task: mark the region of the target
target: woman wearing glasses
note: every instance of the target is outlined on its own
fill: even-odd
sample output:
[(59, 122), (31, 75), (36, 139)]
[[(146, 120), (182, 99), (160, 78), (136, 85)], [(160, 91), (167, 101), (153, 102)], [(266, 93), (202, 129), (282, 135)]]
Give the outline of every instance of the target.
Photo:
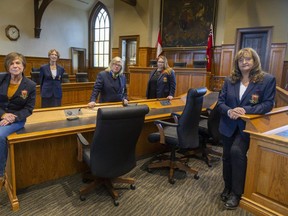
[(150, 74), (150, 76), (146, 93), (146, 97), (149, 99), (156, 98), (166, 98), (170, 100), (174, 97), (176, 86), (176, 84), (175, 73), (173, 69), (169, 67), (167, 59), (165, 56), (160, 55), (157, 60), (157, 69), (152, 71)]
[(97, 78), (94, 85), (91, 97), (90, 98), (90, 102), (88, 103), (88, 107), (93, 108), (96, 104), (97, 99), (100, 93), (99, 103), (109, 102), (120, 102), (122, 101), (124, 105), (128, 104), (127, 96), (126, 79), (124, 74), (123, 73), (123, 63), (121, 58), (119, 57), (114, 57), (111, 61), (108, 68), (98, 74)]
[(223, 167), (224, 189), (221, 195), (221, 200), (225, 202), (224, 206), (228, 209), (236, 209), (239, 204), (240, 198), (244, 191), (245, 178), (246, 174), (247, 159), (246, 155), (249, 148), (249, 143), (250, 139), (248, 134), (243, 131), (245, 128), (245, 122), (240, 117), (241, 115), (248, 114), (264, 114), (272, 110), (274, 103), (274, 99), (276, 92), (276, 80), (272, 75), (262, 71), (260, 59), (255, 50), (251, 48), (243, 48), (235, 56), (232, 74), (226, 78), (218, 100), (218, 108), (221, 113), (221, 118), (219, 128), (220, 133), (222, 134), (223, 150)]

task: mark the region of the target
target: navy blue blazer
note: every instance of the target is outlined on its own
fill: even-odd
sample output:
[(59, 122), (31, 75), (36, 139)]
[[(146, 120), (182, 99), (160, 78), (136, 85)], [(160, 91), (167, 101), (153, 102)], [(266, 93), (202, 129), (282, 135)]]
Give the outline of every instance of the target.
[(98, 75), (96, 80), (94, 84), (93, 90), (90, 98), (90, 102), (94, 101), (95, 103), (99, 94), (100, 94), (99, 102), (101, 103), (106, 102), (119, 102), (123, 100), (123, 99), (127, 99), (126, 79), (124, 74), (119, 75), (116, 80), (119, 80), (120, 84), (120, 88), (116, 89), (114, 85), (113, 86), (114, 80), (112, 77), (111, 72), (105, 71), (101, 71)]
[(263, 81), (256, 83), (250, 82), (247, 88), (242, 97), (241, 101), (239, 100), (240, 82), (233, 84), (230, 77), (226, 77), (224, 84), (218, 99), (218, 104), (217, 106), (221, 113), (221, 118), (219, 128), (220, 133), (228, 137), (231, 137), (238, 127), (242, 135), (247, 137), (248, 139), (249, 135), (243, 132), (246, 124), (245, 121), (240, 118), (234, 120), (229, 118), (227, 111), (236, 107), (240, 107), (244, 108), (247, 114), (264, 114), (272, 110), (274, 106), (274, 100), (276, 92), (276, 82), (275, 77), (267, 73), (265, 73)]
[[(174, 98), (176, 87), (176, 82), (175, 73), (173, 69), (170, 74), (165, 73), (161, 73), (157, 81), (157, 88), (156, 92), (157, 98), (165, 98), (169, 96), (173, 96)], [(151, 71), (146, 92), (146, 96), (148, 99), (149, 91), (150, 80), (156, 72), (157, 70), (158, 69)]]
[(53, 79), (51, 70), (50, 69), (50, 64), (47, 64), (40, 67), (40, 89), (41, 97), (44, 98), (48, 98), (53, 97), (58, 98), (62, 98), (62, 86), (61, 86), (63, 74), (65, 72), (64, 68), (58, 65), (57, 66), (57, 73), (55, 79)]
[(27, 117), (31, 115), (33, 111), (35, 105), (36, 95), (36, 83), (31, 80), (27, 78), (23, 75), (23, 78), (18, 88), (13, 96), (9, 99), (8, 99), (7, 95), (8, 89), (10, 82), (11, 77), (10, 73), (0, 73), (0, 116), (1, 116), (6, 113), (12, 113), (16, 115), (16, 122), (21, 121), (25, 121)]

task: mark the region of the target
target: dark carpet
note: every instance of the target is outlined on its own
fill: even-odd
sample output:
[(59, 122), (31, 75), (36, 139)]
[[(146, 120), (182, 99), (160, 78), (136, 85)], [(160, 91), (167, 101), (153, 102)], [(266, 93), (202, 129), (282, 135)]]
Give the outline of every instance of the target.
[(120, 185), (121, 189), (121, 195), (118, 208), (114, 206), (112, 199), (104, 187), (100, 187), (86, 196), (86, 201), (80, 201), (78, 190), (84, 184), (80, 174), (70, 176), (30, 187), (24, 190), (18, 191), (18, 198), (20, 202), (20, 210), (16, 212), (12, 212), (9, 200), (4, 189), (0, 194), (0, 215), (27, 216), (33, 215), (34, 216), (83, 215), (108, 216), (167, 216), (184, 216), (189, 215), (202, 216), (232, 216), (236, 215), (243, 216), (251, 216), (252, 214), (240, 208), (233, 210), (227, 210), (223, 207), (223, 203), (220, 199), (219, 196), (223, 188), (222, 171), (222, 164), (221, 160), (215, 161), (210, 169), (205, 162), (195, 159), (190, 159), (189, 165), (199, 170), (199, 179), (195, 180), (193, 175), (187, 175), (183, 172), (177, 171), (175, 175), (176, 183), (173, 185), (169, 183), (167, 178), (168, 170), (155, 170), (150, 173), (146, 172), (146, 165), (152, 159), (143, 159), (138, 161), (137, 166), (134, 170), (130, 172), (127, 176), (137, 178), (136, 190), (124, 189), (124, 185)]

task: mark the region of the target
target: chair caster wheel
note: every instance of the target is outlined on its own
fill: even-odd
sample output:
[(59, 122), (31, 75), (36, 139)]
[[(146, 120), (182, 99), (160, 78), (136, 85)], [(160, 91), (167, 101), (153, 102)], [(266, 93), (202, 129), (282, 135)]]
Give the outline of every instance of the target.
[(199, 179), (199, 175), (195, 174), (194, 177), (194, 179), (198, 180)]
[(175, 184), (175, 179), (169, 179), (169, 183), (171, 184)]
[(119, 202), (116, 200), (114, 200), (114, 206), (117, 206), (115, 207), (119, 206)]
[(147, 172), (150, 173), (152, 173), (152, 169), (148, 168), (147, 167)]
[(84, 183), (88, 183), (89, 181), (89, 179), (85, 178), (83, 178), (82, 181)]
[(130, 187), (131, 190), (135, 190), (136, 188), (137, 187), (133, 184), (131, 184)]
[(80, 199), (81, 201), (85, 201), (86, 199), (86, 197), (82, 195), (80, 195)]

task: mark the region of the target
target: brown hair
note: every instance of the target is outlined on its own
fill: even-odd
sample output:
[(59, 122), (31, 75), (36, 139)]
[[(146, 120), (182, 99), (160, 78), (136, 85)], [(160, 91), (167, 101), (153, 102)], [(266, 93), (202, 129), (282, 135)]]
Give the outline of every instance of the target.
[(19, 59), (22, 63), (24, 67), (23, 72), (26, 67), (26, 58), (21, 54), (16, 52), (12, 52), (8, 54), (7, 54), (4, 60), (4, 65), (7, 72), (9, 72), (9, 68), (11, 64), (14, 60)]
[(241, 80), (242, 76), (242, 74), (239, 67), (239, 60), (244, 57), (250, 57), (253, 59), (254, 63), (254, 64), (249, 74), (249, 77), (250, 81), (254, 82), (258, 82), (263, 80), (264, 76), (264, 72), (262, 71), (260, 58), (256, 51), (254, 49), (250, 48), (244, 48), (240, 50), (239, 50), (234, 59), (233, 68), (231, 75), (231, 77), (232, 83), (236, 83), (237, 81)]
[(58, 57), (57, 59), (61, 58), (60, 57), (60, 53), (55, 49), (52, 49), (48, 51), (48, 57), (51, 57), (49, 56), (53, 53), (51, 52), (56, 52)]

